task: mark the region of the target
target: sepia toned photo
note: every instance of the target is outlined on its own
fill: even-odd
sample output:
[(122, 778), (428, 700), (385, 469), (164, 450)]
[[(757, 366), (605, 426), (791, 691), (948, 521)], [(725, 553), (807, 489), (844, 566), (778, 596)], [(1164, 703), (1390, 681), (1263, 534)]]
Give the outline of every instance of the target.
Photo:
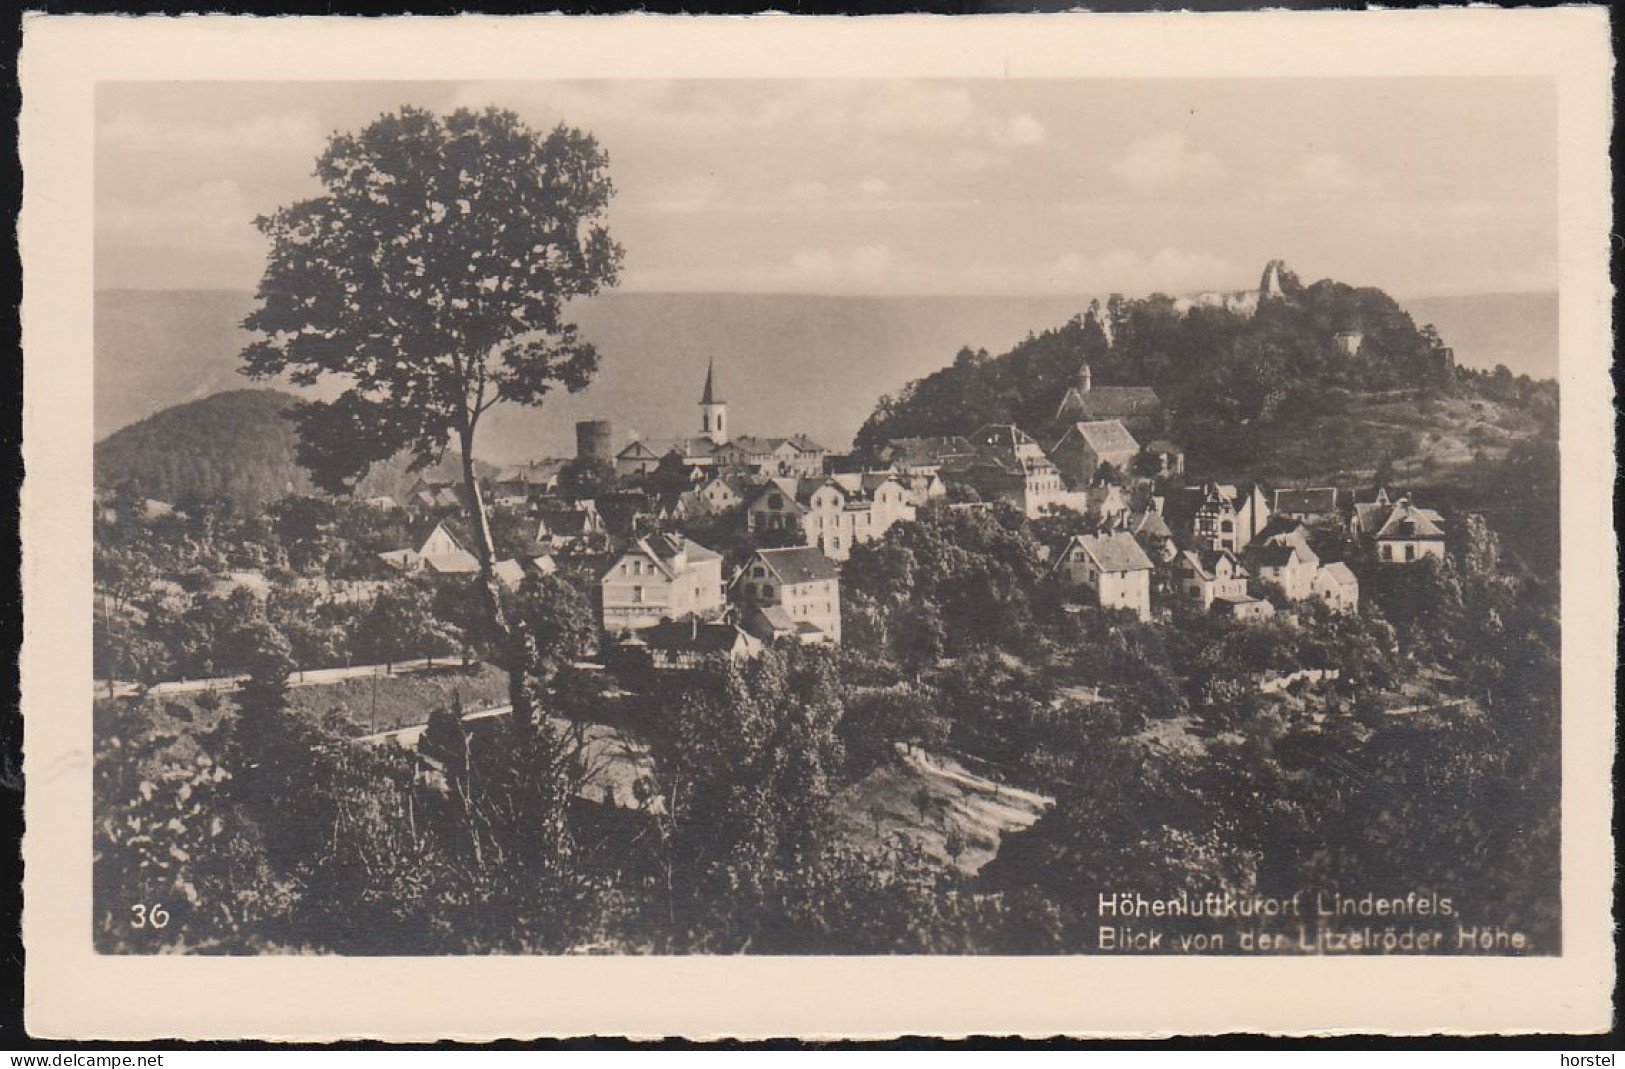
[(1237, 968), (1357, 959), (1553, 961), (1575, 954), (1565, 747), (1570, 741), (1567, 584), (1609, 582), (1612, 544), (1574, 556), (1569, 495), (1604, 495), (1612, 453), (1576, 483), (1572, 390), (1605, 391), (1608, 352), (1570, 348), (1557, 74), (956, 76), (864, 73), (704, 76), (102, 78), (89, 85), (87, 426), (87, 601), (62, 590), (82, 626), (88, 880), (80, 938), (100, 958), (1023, 960), (1230, 962)]

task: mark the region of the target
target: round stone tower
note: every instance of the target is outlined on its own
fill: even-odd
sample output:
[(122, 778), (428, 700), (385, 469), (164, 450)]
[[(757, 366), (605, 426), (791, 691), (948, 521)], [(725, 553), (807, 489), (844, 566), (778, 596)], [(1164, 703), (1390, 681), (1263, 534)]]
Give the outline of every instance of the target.
[(576, 422), (576, 438), (577, 458), (584, 459), (614, 461), (612, 422), (605, 420), (584, 420)]

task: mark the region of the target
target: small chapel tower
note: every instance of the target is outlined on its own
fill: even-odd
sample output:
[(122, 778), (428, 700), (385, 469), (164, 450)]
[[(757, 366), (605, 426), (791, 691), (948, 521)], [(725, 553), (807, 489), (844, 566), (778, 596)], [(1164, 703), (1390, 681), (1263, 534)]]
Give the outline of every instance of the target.
[(702, 412), (702, 435), (718, 445), (728, 442), (726, 402), (718, 400), (714, 382), (714, 360), (708, 362), (708, 369), (700, 405)]

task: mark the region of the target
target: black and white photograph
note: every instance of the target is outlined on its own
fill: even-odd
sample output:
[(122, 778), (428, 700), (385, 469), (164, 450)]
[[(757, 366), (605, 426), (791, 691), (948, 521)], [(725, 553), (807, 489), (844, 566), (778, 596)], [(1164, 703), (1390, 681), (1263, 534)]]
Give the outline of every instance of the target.
[(1589, 484), (1566, 480), (1570, 367), (1607, 368), (1609, 353), (1565, 349), (1559, 80), (1491, 72), (1469, 76), (265, 78), (98, 80), (92, 94), (92, 478), (88, 635), (90, 909), (81, 930), (99, 957), (605, 957), (1560, 958), (1576, 949), (1565, 912), (1565, 636), (1564, 579), (1613, 580), (1614, 546), (1576, 560), (1563, 528), (1567, 493), (1606, 494), (1607, 447)]

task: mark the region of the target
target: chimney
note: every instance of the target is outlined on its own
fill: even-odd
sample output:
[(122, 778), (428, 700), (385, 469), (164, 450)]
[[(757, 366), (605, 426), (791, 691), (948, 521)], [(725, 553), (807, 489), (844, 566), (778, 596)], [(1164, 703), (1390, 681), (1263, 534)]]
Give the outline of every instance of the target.
[(1092, 372), (1089, 364), (1086, 362), (1081, 365), (1078, 375), (1077, 387), (1080, 393), (1089, 393), (1092, 388)]

